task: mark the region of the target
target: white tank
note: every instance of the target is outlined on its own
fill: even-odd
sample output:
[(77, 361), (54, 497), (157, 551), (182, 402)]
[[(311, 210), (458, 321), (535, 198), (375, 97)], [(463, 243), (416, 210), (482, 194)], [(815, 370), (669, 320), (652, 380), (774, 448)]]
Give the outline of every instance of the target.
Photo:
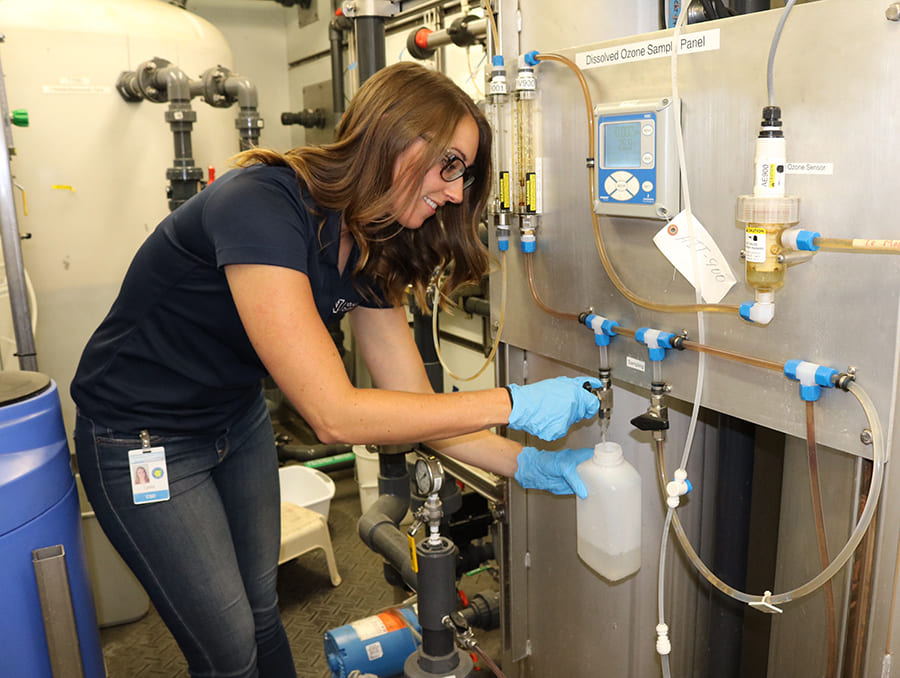
[[(16, 153), (11, 162), (14, 181), (24, 189), (29, 213), (24, 215), (21, 191), (15, 189), (20, 232), (32, 235), (22, 242), (23, 259), (37, 302), (36, 348), (39, 369), (58, 383), (68, 432), (74, 426), (74, 406), (67, 392), (82, 349), (112, 303), (134, 252), (168, 210), (166, 170), (174, 164), (173, 136), (164, 115), (169, 104), (125, 102), (114, 87), (118, 76), (157, 56), (172, 62), (192, 80), (216, 64), (233, 69), (231, 50), (222, 33), (206, 20), (161, 0), (1, 0), (0, 31), (6, 37), (0, 48), (9, 108), (28, 110), (30, 127), (13, 129)], [(234, 123), (238, 106), (217, 110), (196, 97), (191, 103), (198, 116), (192, 131), (193, 159), (199, 168), (215, 165), (221, 174), (226, 159), (240, 150)], [(3, 369), (18, 369), (18, 361), (12, 357), (13, 335), (4, 280), (0, 269), (0, 338)]]

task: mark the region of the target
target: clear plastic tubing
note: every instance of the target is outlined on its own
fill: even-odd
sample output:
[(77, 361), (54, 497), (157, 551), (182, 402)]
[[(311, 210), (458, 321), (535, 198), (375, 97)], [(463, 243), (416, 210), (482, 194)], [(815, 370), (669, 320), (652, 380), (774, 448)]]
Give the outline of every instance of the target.
[(846, 239), (818, 237), (814, 239), (814, 244), (821, 249), (830, 250), (884, 253), (900, 254), (900, 239)]
[(542, 301), (537, 291), (534, 277), (533, 262), (533, 253), (525, 253), (525, 259), (526, 271), (530, 292), (533, 300), (543, 311), (549, 314), (562, 319), (575, 320), (579, 318), (577, 313), (558, 311), (547, 305)]
[[(885, 442), (882, 427), (874, 405), (867, 393), (856, 382), (851, 382), (847, 390), (857, 398), (865, 413), (873, 439), (873, 472), (865, 507), (850, 537), (838, 555), (816, 576), (801, 586), (783, 593), (771, 595), (766, 601), (773, 605), (779, 605), (805, 596), (815, 591), (836, 575), (853, 554), (869, 526), (876, 510), (882, 487), (886, 460), (885, 455)], [(685, 553), (698, 571), (716, 588), (735, 599), (746, 603), (762, 601), (762, 597), (741, 592), (722, 581), (708, 568), (693, 548), (686, 536), (676, 512), (673, 518), (672, 526)], [(664, 465), (660, 464), (660, 482), (664, 485), (666, 481)], [(658, 456), (661, 456), (661, 444), (658, 444)]]

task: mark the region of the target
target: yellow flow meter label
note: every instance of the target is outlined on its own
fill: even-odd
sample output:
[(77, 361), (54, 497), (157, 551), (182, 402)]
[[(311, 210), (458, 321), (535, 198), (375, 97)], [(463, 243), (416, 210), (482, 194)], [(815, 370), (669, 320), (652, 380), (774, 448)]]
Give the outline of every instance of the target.
[(536, 175), (533, 171), (526, 174), (526, 209), (527, 213), (536, 213), (537, 209), (537, 194)]
[(506, 211), (510, 210), (511, 202), (510, 174), (508, 170), (500, 172), (499, 182), (500, 206), (502, 210)]

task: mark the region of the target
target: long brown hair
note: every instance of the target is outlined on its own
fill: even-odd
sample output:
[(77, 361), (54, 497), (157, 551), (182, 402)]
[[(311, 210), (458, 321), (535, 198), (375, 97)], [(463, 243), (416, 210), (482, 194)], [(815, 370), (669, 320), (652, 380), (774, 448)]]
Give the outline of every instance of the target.
[[(478, 223), (490, 194), (491, 131), (486, 119), (468, 95), (446, 76), (416, 63), (403, 62), (384, 68), (367, 80), (351, 101), (337, 129), (334, 143), (313, 147), (297, 147), (283, 154), (258, 148), (237, 155), (234, 163), (243, 167), (257, 163), (291, 166), (319, 206), (340, 212), (361, 253), (354, 271), (374, 278), (391, 304), (401, 304), (409, 284), (420, 307), (427, 310), (426, 289), (436, 269), (450, 269), (440, 289), (445, 295), (463, 283), (479, 281), (488, 268), (488, 254), (478, 235)], [(475, 177), (459, 204), (446, 203), (418, 229), (402, 228), (395, 220), (416, 199), (428, 170), (444, 156), (460, 120), (472, 115), (478, 125), (479, 139), (476, 156), (469, 166)], [(426, 139), (427, 146), (409, 171), (393, 182), (393, 170), (398, 156), (418, 139)], [(396, 212), (393, 205), (403, 205)]]

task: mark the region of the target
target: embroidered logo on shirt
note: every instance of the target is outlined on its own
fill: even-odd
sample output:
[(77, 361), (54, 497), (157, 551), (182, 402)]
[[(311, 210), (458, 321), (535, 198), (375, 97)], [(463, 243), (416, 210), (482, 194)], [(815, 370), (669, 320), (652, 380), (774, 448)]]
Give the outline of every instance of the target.
[(336, 301), (334, 305), (332, 310), (333, 314), (337, 314), (344, 313), (348, 312), (354, 308), (359, 304), (355, 302), (349, 302), (342, 298)]

